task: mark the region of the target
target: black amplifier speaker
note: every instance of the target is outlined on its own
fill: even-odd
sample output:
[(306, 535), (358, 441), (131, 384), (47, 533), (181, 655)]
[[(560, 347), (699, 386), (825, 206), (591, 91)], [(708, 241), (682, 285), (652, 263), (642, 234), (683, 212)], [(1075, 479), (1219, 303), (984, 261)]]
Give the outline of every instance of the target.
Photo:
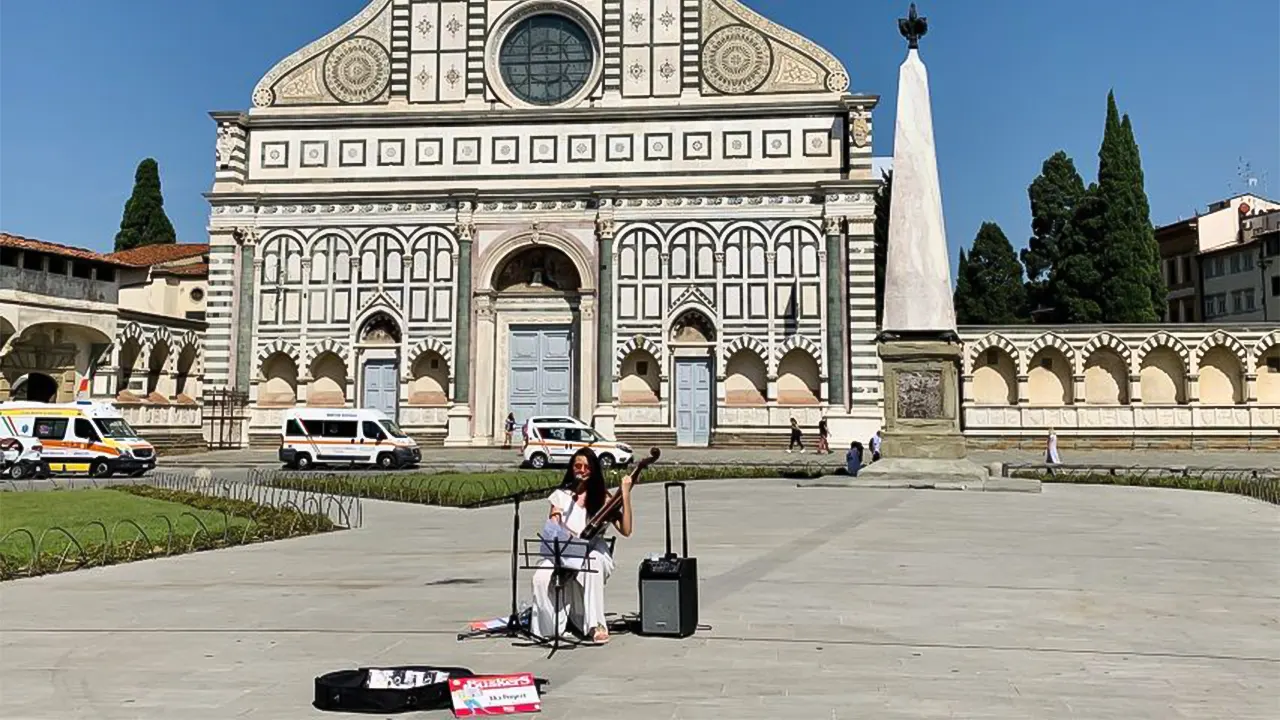
[[(686, 489), (684, 483), (672, 482), (665, 485), (666, 501), (666, 553), (663, 557), (646, 559), (640, 564), (639, 575), (640, 624), (638, 634), (645, 636), (662, 636), (684, 638), (694, 634), (698, 625), (697, 560), (689, 556), (687, 526)], [(680, 488), (682, 553), (677, 556), (672, 550), (671, 507), (671, 490)]]

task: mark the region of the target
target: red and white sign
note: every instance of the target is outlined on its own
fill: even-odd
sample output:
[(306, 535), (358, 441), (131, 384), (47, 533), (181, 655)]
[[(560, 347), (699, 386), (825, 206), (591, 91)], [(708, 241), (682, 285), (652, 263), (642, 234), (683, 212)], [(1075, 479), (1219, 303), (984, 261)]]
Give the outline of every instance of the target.
[(451, 678), (449, 682), (455, 717), (476, 717), (541, 712), (541, 704), (534, 676), (527, 674)]

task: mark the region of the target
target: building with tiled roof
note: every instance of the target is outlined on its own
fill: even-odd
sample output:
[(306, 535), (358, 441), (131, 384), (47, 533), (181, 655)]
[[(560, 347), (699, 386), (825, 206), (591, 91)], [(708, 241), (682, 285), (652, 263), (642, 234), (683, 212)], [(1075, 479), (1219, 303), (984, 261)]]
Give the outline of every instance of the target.
[(204, 298), (208, 272), (208, 246), (195, 244), (156, 246), (109, 254), (0, 232), (0, 399), (63, 402), (89, 398), (116, 402), (127, 418), (147, 438), (162, 445), (202, 447), (200, 406), (201, 360), (205, 329)]

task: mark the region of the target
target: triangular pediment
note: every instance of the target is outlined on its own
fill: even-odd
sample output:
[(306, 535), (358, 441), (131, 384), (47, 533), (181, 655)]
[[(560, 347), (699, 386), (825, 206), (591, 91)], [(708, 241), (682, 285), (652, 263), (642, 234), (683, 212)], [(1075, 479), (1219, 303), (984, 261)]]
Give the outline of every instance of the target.
[[(841, 95), (849, 88), (849, 74), (834, 56), (808, 39), (765, 18), (737, 0), (372, 0), (360, 13), (339, 28), (281, 61), (256, 85), (252, 100), (256, 108), (383, 106), (434, 111), (571, 108), (652, 107), (665, 98), (684, 104), (696, 98), (713, 102), (748, 95), (754, 103), (774, 98), (783, 103), (796, 94)], [(517, 65), (522, 29), (553, 16), (566, 20), (558, 40), (576, 64), (572, 88), (548, 98), (545, 89), (519, 85), (530, 74)]]

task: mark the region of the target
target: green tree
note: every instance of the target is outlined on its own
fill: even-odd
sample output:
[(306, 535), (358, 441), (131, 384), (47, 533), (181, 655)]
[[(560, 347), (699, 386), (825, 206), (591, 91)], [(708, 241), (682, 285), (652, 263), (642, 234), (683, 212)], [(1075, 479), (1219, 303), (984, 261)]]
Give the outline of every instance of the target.
[(954, 301), (959, 325), (1004, 325), (1022, 322), (1027, 318), (1027, 294), (1023, 279), (1022, 267), (1012, 245), (997, 223), (986, 222), (981, 226), (968, 253), (961, 253)]
[(1097, 266), (1105, 271), (1097, 298), (1105, 323), (1153, 323), (1159, 320), (1164, 305), (1163, 296), (1157, 300), (1155, 286), (1159, 278), (1152, 279), (1152, 273), (1159, 275), (1158, 250), (1153, 258), (1154, 231), (1151, 226), (1136, 143), (1133, 139), (1131, 126), (1120, 118), (1113, 91), (1108, 97), (1107, 118), (1100, 152), (1097, 195), (1102, 204), (1100, 222), (1094, 227), (1090, 238)]
[(146, 158), (138, 165), (135, 175), (135, 182), (132, 195), (126, 204), (119, 230), (115, 238), (115, 250), (120, 251), (148, 245), (176, 243), (176, 233), (165, 211), (158, 165), (154, 159)]
[(1147, 282), (1157, 318), (1163, 317), (1167, 302), (1168, 288), (1161, 267), (1161, 258), (1159, 244), (1155, 237), (1155, 227), (1151, 221), (1149, 199), (1145, 189), (1145, 174), (1142, 166), (1141, 155), (1129, 116), (1125, 114), (1122, 119), (1122, 127), (1126, 149), (1131, 157), (1135, 198), (1138, 211), (1138, 219), (1135, 227), (1146, 250), (1146, 261)]
[(874, 222), (875, 303), (877, 327), (881, 323), (883, 315), (885, 286), (885, 270), (887, 262), (887, 253), (892, 193), (893, 174), (891, 169), (882, 173), (882, 183), (875, 197)]
[(1075, 231), (1073, 222), (1077, 207), (1086, 192), (1085, 185), (1072, 160), (1064, 151), (1059, 151), (1043, 162), (1041, 173), (1028, 188), (1032, 220), (1032, 236), (1020, 256), (1027, 274), (1029, 309), (1043, 311), (1050, 320), (1059, 321), (1059, 301), (1053, 296), (1061, 295), (1067, 298), (1080, 293), (1082, 289), (1057, 285), (1068, 280), (1059, 273), (1063, 255), (1061, 249), (1072, 241), (1066, 236)]

